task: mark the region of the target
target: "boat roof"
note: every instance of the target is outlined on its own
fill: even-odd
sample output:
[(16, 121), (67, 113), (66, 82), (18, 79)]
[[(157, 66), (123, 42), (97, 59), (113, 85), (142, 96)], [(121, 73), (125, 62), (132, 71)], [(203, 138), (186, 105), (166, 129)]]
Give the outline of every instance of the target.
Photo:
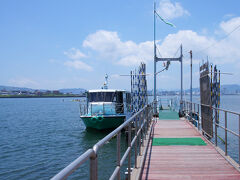
[(88, 92), (92, 93), (93, 92), (126, 92), (126, 90), (114, 89), (98, 89), (94, 90), (89, 90)]

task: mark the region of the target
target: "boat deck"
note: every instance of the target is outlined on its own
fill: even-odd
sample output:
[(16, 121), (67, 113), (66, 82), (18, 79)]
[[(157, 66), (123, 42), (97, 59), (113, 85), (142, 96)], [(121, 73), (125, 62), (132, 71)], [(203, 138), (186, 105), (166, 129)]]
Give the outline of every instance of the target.
[(184, 118), (179, 119), (169, 120), (160, 119), (155, 122), (153, 132), (153, 137), (150, 141), (146, 154), (146, 158), (143, 167), (142, 173), (140, 179), (156, 180), (165, 179), (177, 180), (181, 179), (185, 180), (194, 179), (202, 179), (206, 180), (209, 179), (213, 180), (218, 179), (229, 179), (231, 180), (236, 179), (240, 180), (240, 175), (239, 171), (232, 166), (208, 141), (206, 141), (192, 124)]

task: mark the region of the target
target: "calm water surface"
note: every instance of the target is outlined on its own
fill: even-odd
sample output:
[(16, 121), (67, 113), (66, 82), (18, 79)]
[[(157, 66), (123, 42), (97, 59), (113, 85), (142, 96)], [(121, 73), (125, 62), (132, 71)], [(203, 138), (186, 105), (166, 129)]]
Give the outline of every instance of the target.
[[(75, 159), (82, 153), (93, 146), (96, 142), (108, 134), (110, 132), (105, 132), (90, 130), (86, 130), (84, 125), (79, 117), (79, 104), (71, 98), (19, 98), (13, 99), (0, 99), (0, 179), (49, 179)], [(100, 150), (99, 159), (99, 179), (108, 179), (113, 170), (113, 165), (116, 161), (116, 151), (112, 152), (116, 147), (116, 139), (114, 139)], [(221, 96), (222, 108), (240, 112), (240, 96)], [(236, 161), (238, 158), (238, 139), (229, 135), (228, 139), (229, 143), (229, 150)], [(88, 171), (89, 167), (88, 161), (84, 166), (72, 175), (70, 179), (89, 179)], [(237, 118), (230, 116), (228, 127), (236, 131), (238, 126)], [(126, 142), (122, 135), (122, 152), (126, 147)], [(198, 97), (194, 97), (194, 101), (198, 101)], [(221, 146), (225, 145), (220, 141)], [(123, 174), (125, 169), (121, 170)]]

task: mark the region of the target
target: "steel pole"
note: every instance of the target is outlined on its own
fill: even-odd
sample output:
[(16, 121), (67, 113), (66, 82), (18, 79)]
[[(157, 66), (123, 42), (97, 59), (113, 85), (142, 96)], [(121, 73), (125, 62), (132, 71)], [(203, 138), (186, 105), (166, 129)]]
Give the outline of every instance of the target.
[(191, 115), (190, 113), (191, 119), (192, 121), (192, 49), (190, 52), (190, 61), (191, 59), (190, 64), (190, 74), (191, 72), (190, 77), (191, 77), (190, 84), (190, 100), (191, 104), (190, 111)]
[(155, 44), (156, 34), (155, 25), (156, 21), (155, 12), (156, 8), (156, 4), (154, 1), (154, 114), (158, 113), (157, 112), (156, 99), (156, 42)]
[(183, 102), (183, 72), (182, 57), (182, 45), (180, 46), (181, 54), (181, 93), (180, 108), (181, 115), (183, 112), (183, 110), (182, 112), (183, 108), (182, 106)]

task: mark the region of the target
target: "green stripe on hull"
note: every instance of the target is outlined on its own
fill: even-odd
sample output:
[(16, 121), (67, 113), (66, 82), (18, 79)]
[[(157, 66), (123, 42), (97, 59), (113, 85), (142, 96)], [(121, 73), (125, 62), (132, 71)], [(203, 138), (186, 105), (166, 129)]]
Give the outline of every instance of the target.
[(125, 116), (120, 116), (112, 117), (114, 116), (106, 117), (99, 116), (95, 117), (91, 117), (91, 116), (88, 117), (84, 116), (86, 117), (81, 117), (84, 123), (87, 128), (92, 128), (100, 130), (105, 129), (115, 128), (119, 126), (124, 122)]

